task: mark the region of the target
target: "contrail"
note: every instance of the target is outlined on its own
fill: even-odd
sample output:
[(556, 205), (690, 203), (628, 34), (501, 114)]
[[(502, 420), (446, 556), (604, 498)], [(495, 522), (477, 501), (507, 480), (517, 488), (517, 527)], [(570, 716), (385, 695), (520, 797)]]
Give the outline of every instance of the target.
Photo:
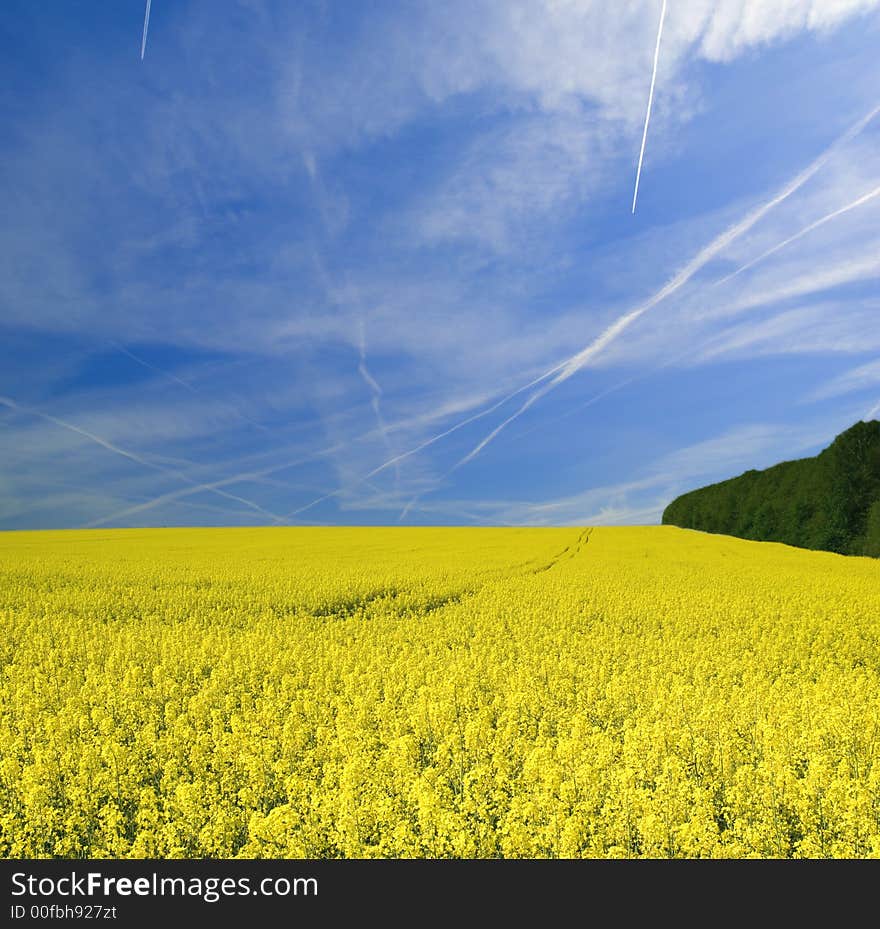
[[(625, 314), (610, 325), (591, 343), (557, 367), (555, 376), (531, 394), (517, 410), (497, 427), (454, 467), (457, 468), (467, 463), (483, 450), (498, 434), (537, 401), (579, 371), (618, 337), (638, 319), (662, 301), (677, 291), (710, 261), (740, 236), (751, 228), (769, 212), (793, 194), (821, 169), (836, 150), (859, 134), (880, 111), (878, 105), (835, 141), (812, 162), (783, 187), (773, 198), (749, 212), (744, 218), (719, 235), (706, 246), (659, 290), (641, 305)], [(538, 381), (547, 379), (552, 372), (547, 372)]]
[(556, 376), (530, 395), (516, 411), (496, 427), (453, 467), (453, 472), (474, 458), (500, 433), (534, 404), (558, 385), (570, 377), (615, 339), (640, 316), (664, 297), (657, 296), (641, 307), (626, 314), (608, 327), (590, 345), (567, 361)]
[(419, 500), (421, 495), (417, 495), (410, 500), (404, 507), (398, 517), (398, 523), (402, 522), (412, 508), (417, 504)]
[(460, 422), (427, 440), (409, 451), (390, 459), (357, 481), (324, 495), (285, 515), (289, 517), (296, 516), (318, 504), (341, 494), (401, 460), (415, 454), (468, 424), (493, 412), (518, 394), (545, 381), (543, 385), (529, 395), (517, 410), (494, 429), (451, 469), (450, 473), (472, 460), (509, 425), (540, 399), (580, 370), (616, 339), (639, 318), (683, 286), (710, 261), (769, 212), (797, 191), (822, 168), (834, 152), (857, 136), (880, 112), (878, 105), (837, 139), (767, 202), (755, 208), (740, 221), (727, 229), (708, 244), (659, 290), (645, 302), (616, 320), (585, 348), (506, 396), (492, 406)]
[[(111, 515), (87, 524), (85, 528), (92, 528), (151, 509), (159, 505), (199, 493), (218, 489), (231, 484), (261, 479), (273, 474), (335, 453), (349, 447), (355, 441), (375, 436), (378, 430), (371, 430), (349, 442), (339, 442), (326, 448), (268, 468), (240, 473), (232, 476), (171, 491), (143, 503), (118, 511)], [(368, 481), (374, 476), (401, 461), (416, 454), (469, 424), (491, 414), (513, 398), (561, 370), (566, 362), (564, 360), (537, 377), (507, 394), (490, 406), (470, 416), (426, 440), (413, 448), (386, 461), (362, 477), (318, 498), (295, 510), (284, 514), (281, 522), (300, 514), (326, 500), (335, 497)], [(392, 429), (400, 428), (396, 424)], [(418, 496), (411, 504), (417, 502)]]
[[(282, 464), (254, 471), (241, 472), (232, 476), (183, 488), (163, 494), (141, 504), (118, 511), (109, 516), (89, 523), (85, 528), (91, 528), (154, 508), (159, 505), (199, 493), (210, 491), (216, 491), (220, 488), (240, 482), (258, 480), (341, 450), (347, 447), (349, 443), (342, 442)], [(276, 521), (286, 522), (288, 517), (277, 517), (271, 514)]]
[[(388, 437), (388, 429), (381, 410), (382, 389), (368, 368), (366, 354), (366, 333), (363, 312), (358, 322), (358, 347), (359, 355), (358, 372), (370, 392), (370, 404), (373, 411), (381, 438), (389, 455), (394, 453)], [(345, 302), (345, 298), (331, 278), (314, 244), (311, 248), (312, 261), (325, 290), (335, 304), (342, 306)], [(319, 188), (320, 180), (314, 157), (309, 153), (303, 157), (304, 162), (312, 183), (313, 190), (323, 212), (324, 197)], [(346, 293), (353, 289), (346, 273), (345, 277)], [(395, 465), (395, 478), (399, 483), (400, 473), (399, 466)], [(355, 297), (356, 303), (362, 303), (356, 289)], [(329, 225), (325, 216), (324, 218), (325, 225)]]
[[(620, 381), (605, 389), (548, 421), (546, 420), (538, 423), (518, 434), (520, 438), (531, 434), (544, 425), (568, 418), (588, 408), (608, 396), (650, 376), (666, 364), (664, 364)], [(689, 349), (687, 355), (693, 350)]]
[(458, 422), (451, 427), (435, 435), (409, 450), (393, 457), (355, 481), (336, 489), (285, 515), (289, 518), (297, 515), (327, 500), (337, 496), (365, 482), (377, 474), (401, 461), (414, 455), (467, 425), (492, 413), (517, 395), (534, 386), (561, 369), (566, 362), (562, 362), (528, 383), (507, 394), (491, 406)]
[[(200, 393), (192, 384), (153, 364), (140, 357), (114, 340), (108, 340), (110, 345), (140, 365), (183, 387), (191, 393), (196, 395)], [(233, 408), (235, 415), (245, 422), (263, 432), (273, 436), (272, 430), (244, 414), (238, 408)]]
[[(416, 495), (406, 505), (398, 516), (398, 522), (401, 522), (416, 503), (439, 486), (455, 471), (488, 443), (495, 434), (510, 421), (506, 420), (502, 425), (495, 430), (471, 454), (457, 463), (439, 479), (435, 486)], [(607, 396), (637, 381), (649, 376), (658, 368), (626, 379), (604, 390), (590, 398), (585, 402), (555, 418), (555, 420), (560, 420), (568, 417), (598, 402)], [(520, 436), (528, 435), (546, 423), (540, 423), (523, 432)], [(668, 364), (673, 363), (673, 359), (658, 367), (664, 367)]]
[[(382, 389), (367, 367), (366, 354), (366, 337), (364, 319), (361, 317), (359, 335), (359, 358), (358, 371), (360, 375), (370, 392), (370, 402), (383, 443), (388, 454), (393, 455), (393, 450), (388, 437), (387, 427), (381, 409), (380, 399), (382, 394)], [(395, 463), (395, 481), (399, 483), (400, 475), (399, 463)]]
[(35, 416), (87, 438), (106, 449), (144, 466), (167, 472), (170, 470), (146, 460), (135, 454), (119, 447), (84, 429), (50, 415), (23, 405), (7, 397), (0, 396), (0, 405), (4, 406), (15, 411)]
[(805, 227), (795, 234), (761, 254), (717, 282), (715, 286), (723, 284), (759, 263), (773, 254), (828, 222), (866, 203), (880, 195), (880, 185), (854, 201), (824, 216)]
[(873, 408), (868, 411), (863, 418), (863, 421), (867, 422), (873, 419), (875, 415), (880, 414), (880, 402), (878, 402)]
[[(726, 333), (722, 333), (713, 336), (696, 347), (690, 346), (685, 350), (667, 358), (662, 362), (639, 374), (624, 379), (603, 390), (556, 417), (550, 420), (544, 420), (518, 434), (519, 439), (529, 435), (538, 429), (576, 414), (600, 401), (609, 395), (647, 378), (687, 357), (691, 357), (723, 337)], [(397, 520), (402, 520), (415, 503), (432, 491), (435, 487), (417, 494), (404, 508)], [(456, 470), (462, 462), (459, 462), (436, 482), (438, 486)]]
[[(0, 396), (0, 405), (16, 411), (37, 417), (81, 436), (116, 454), (150, 469), (155, 470), (195, 486), (194, 481), (181, 472), (159, 465), (114, 444), (91, 432), (73, 424), (41, 411), (22, 405), (8, 397)], [(214, 487), (205, 487), (219, 495), (243, 504), (277, 522), (284, 522), (283, 518), (272, 513), (255, 503), (247, 499)], [(96, 525), (110, 520), (97, 521)]]
[(658, 66), (661, 39), (667, 4), (667, 0), (663, 0), (662, 5), (653, 62), (653, 68), (646, 114), (637, 171), (632, 207), (632, 215), (635, 211), (641, 172), (651, 111)]
[[(377, 434), (374, 428), (350, 441), (338, 442), (325, 448), (286, 462), (261, 469), (241, 472), (229, 477), (199, 484), (165, 493), (143, 503), (116, 512), (107, 517), (89, 523), (85, 528), (91, 528), (151, 509), (158, 505), (244, 481), (260, 480), (274, 474), (320, 458), (326, 457), (349, 447), (353, 442), (373, 437)], [(490, 414), (500, 404), (496, 405), (469, 419), (428, 442), (429, 444), (480, 416)], [(302, 509), (308, 509), (327, 497), (325, 496)], [(377, 473), (393, 463), (389, 462), (377, 469)], [(413, 454), (424, 446), (406, 453), (403, 457)], [(361, 482), (369, 479), (369, 475), (360, 481), (348, 486), (356, 486)], [(280, 521), (286, 521), (294, 513), (288, 513)], [(534, 381), (522, 387), (520, 391), (534, 385)], [(342, 493), (345, 487), (328, 496)], [(505, 402), (512, 394), (500, 401)]]
[(142, 42), (141, 55), (141, 60), (144, 59), (145, 48), (147, 40), (151, 3), (151, 0), (147, 0), (146, 5)]
[[(167, 502), (241, 482), (260, 480), (271, 475), (344, 450), (357, 441), (375, 437), (378, 430), (372, 429), (349, 441), (343, 441), (284, 463), (257, 470), (241, 472), (229, 477), (190, 486), (165, 493), (145, 502), (116, 512), (111, 515), (87, 524), (85, 528), (91, 528), (148, 510)], [(482, 416), (488, 415), (517, 394), (537, 383), (540, 379), (532, 381), (509, 394), (492, 406), (468, 418), (417, 447), (385, 463), (370, 474), (328, 495), (323, 496), (297, 511), (285, 515), (279, 521), (285, 521), (291, 516), (315, 505), (323, 500), (336, 495), (367, 480), (374, 474), (413, 454)], [(559, 369), (557, 365), (550, 373)], [(392, 429), (402, 428), (396, 425)]]
[(165, 370), (143, 359), (126, 348), (122, 344), (110, 339), (110, 343), (114, 348), (145, 368), (150, 370), (178, 384), (193, 393), (196, 393), (195, 388), (187, 382)]

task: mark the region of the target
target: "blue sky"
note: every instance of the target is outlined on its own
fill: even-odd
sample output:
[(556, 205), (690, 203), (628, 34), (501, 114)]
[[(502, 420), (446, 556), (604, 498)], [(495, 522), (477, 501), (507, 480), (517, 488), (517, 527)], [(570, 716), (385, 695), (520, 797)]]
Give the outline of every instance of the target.
[(0, 391), (0, 528), (215, 524), (600, 524), (657, 522), (666, 503), (686, 489), (818, 450), (857, 419), (880, 417), (880, 111), (880, 0), (677, 0), (666, 15), (637, 211), (630, 211), (661, 0), (609, 3), (538, 0), (419, 2), (153, 2), (145, 59), (139, 60), (144, 2), (10, 2), (0, 22)]

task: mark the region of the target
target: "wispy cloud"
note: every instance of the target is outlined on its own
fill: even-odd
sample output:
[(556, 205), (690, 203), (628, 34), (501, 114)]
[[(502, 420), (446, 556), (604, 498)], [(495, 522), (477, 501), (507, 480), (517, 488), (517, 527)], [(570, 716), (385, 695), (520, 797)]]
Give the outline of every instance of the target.
[(744, 311), (778, 304), (811, 295), (821, 294), (846, 285), (862, 282), (880, 276), (880, 260), (872, 249), (866, 247), (861, 255), (857, 253), (852, 257), (836, 256), (832, 259), (824, 261), (820, 258), (810, 264), (799, 263), (800, 274), (793, 276), (788, 268), (783, 276), (776, 276), (768, 282), (758, 281), (732, 300), (719, 302), (716, 306), (699, 313), (697, 319), (716, 319), (734, 315)]
[(692, 351), (683, 354), (677, 361), (688, 365), (706, 365), (723, 359), (732, 360), (758, 359), (769, 356), (857, 354), (880, 348), (880, 332), (874, 333), (877, 308), (873, 301), (864, 306), (852, 307), (842, 314), (834, 300), (781, 309), (772, 308), (755, 319), (750, 319), (720, 329), (704, 341), (695, 343)]
[(812, 393), (811, 398), (815, 400), (825, 399), (872, 388), (880, 384), (880, 359), (855, 367), (836, 377)]
[(823, 216), (772, 247), (740, 267), (735, 271), (719, 280), (718, 285), (724, 284), (740, 274), (748, 270), (789, 245), (818, 228), (858, 207), (863, 205), (880, 196), (880, 185), (855, 200)]

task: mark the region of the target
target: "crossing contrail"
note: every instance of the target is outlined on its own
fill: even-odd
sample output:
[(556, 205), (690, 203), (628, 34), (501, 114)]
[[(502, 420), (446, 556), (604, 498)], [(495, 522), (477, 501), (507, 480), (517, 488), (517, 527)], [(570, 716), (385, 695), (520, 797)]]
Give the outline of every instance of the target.
[[(204, 483), (196, 484), (163, 494), (145, 502), (116, 512), (110, 515), (87, 524), (84, 528), (92, 528), (148, 510), (165, 503), (208, 491), (214, 491), (233, 484), (264, 479), (272, 475), (335, 453), (349, 447), (350, 442), (338, 442), (333, 445), (286, 462), (261, 469), (241, 472), (231, 476)], [(290, 514), (280, 517), (271, 514), (278, 522), (286, 522)]]
[(147, 0), (146, 5), (144, 24), (143, 30), (141, 54), (141, 60), (144, 59), (145, 50), (147, 39), (151, 4), (151, 0)]
[(285, 514), (285, 518), (296, 516), (329, 499), (334, 498), (362, 484), (383, 471), (416, 454), (462, 428), (492, 413), (521, 393), (533, 387), (563, 368), (565, 362), (561, 362), (536, 378), (507, 394), (489, 407), (469, 416), (412, 448), (389, 459), (358, 479), (319, 497), (289, 513)]
[(662, 5), (656, 43), (653, 64), (652, 76), (639, 158), (631, 213), (635, 212), (641, 172), (652, 105), (658, 65), (661, 39), (667, 4), (667, 0), (663, 0)]
[[(264, 479), (272, 475), (347, 449), (357, 441), (375, 438), (378, 432), (375, 428), (349, 441), (343, 441), (280, 464), (261, 469), (241, 472), (231, 476), (200, 484), (196, 484), (165, 493), (143, 503), (123, 509), (88, 524), (83, 528), (92, 528), (152, 509), (162, 504), (238, 483)], [(392, 466), (398, 461), (406, 459), (470, 423), (493, 412), (513, 397), (534, 385), (560, 368), (560, 364), (533, 380), (507, 395), (491, 406), (461, 421), (410, 450), (394, 457), (363, 477), (281, 517), (283, 521), (347, 490), (366, 482), (369, 478)], [(4, 403), (4, 398), (0, 398), (0, 405), (10, 405)]]
[[(0, 396), (0, 405), (12, 410), (34, 416), (85, 438), (111, 452), (143, 466), (183, 481), (190, 485), (190, 492), (198, 492), (199, 487), (194, 480), (177, 470), (165, 467), (110, 442), (98, 435), (59, 418), (19, 403), (8, 397)], [(220, 489), (220, 481), (210, 485), (202, 485), (203, 488), (225, 498), (238, 502), (276, 522), (284, 522), (284, 518), (267, 510), (250, 500)], [(97, 525), (110, 520), (108, 519), (93, 523)], [(136, 511), (140, 508), (132, 508)]]

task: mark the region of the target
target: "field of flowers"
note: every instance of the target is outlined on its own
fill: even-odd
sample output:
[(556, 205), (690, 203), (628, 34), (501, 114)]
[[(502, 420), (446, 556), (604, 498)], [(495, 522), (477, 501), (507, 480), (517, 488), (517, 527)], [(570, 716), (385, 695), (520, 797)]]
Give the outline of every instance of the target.
[(0, 857), (486, 857), (869, 857), (880, 857), (880, 563), (663, 527), (576, 529), (174, 529), (0, 533)]

